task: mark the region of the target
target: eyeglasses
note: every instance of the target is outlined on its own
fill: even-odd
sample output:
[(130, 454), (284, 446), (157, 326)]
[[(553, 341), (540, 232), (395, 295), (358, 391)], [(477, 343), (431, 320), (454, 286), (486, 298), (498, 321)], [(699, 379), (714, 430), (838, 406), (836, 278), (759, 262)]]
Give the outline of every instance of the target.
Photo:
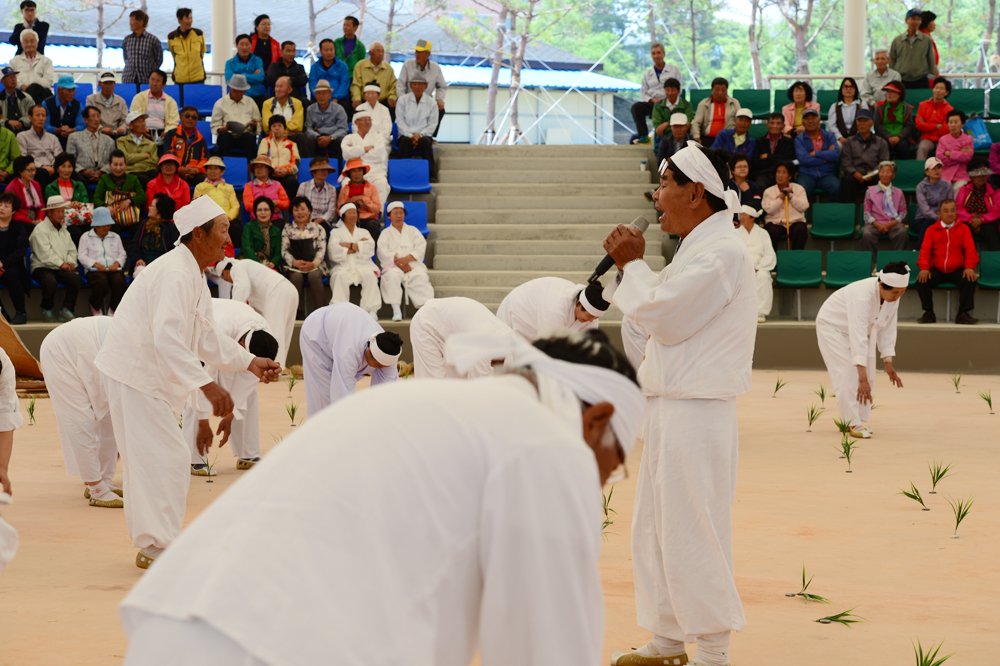
[(184, 117), (186, 119), (193, 119), (197, 120), (198, 119), (198, 115), (192, 114), (185, 114)]
[(606, 483), (614, 484), (626, 480), (628, 477), (628, 471), (625, 462), (625, 455), (623, 450), (618, 442), (615, 443), (615, 448), (620, 460), (620, 464), (610, 475)]

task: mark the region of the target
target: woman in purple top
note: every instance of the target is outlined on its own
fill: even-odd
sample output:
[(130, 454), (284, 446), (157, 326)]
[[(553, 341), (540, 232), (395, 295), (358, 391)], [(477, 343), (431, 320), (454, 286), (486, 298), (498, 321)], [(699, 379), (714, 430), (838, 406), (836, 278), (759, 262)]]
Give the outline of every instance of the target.
[(912, 229), (917, 236), (917, 248), (922, 245), (924, 235), (927, 229), (939, 219), (937, 212), (943, 199), (954, 199), (952, 184), (942, 178), (943, 164), (938, 158), (932, 156), (925, 161), (925, 179), (917, 185), (916, 192), (918, 207), (914, 217)]

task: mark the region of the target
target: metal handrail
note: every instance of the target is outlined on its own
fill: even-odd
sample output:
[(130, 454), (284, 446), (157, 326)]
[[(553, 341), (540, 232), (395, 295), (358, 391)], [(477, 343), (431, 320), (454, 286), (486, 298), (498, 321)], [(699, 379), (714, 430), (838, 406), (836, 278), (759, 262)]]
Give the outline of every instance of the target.
[[(75, 81), (83, 81), (93, 83), (96, 91), (98, 89), (97, 80), (100, 73), (107, 71), (111, 71), (116, 73), (120, 77), (122, 71), (109, 68), (61, 68), (57, 67), (52, 70), (57, 74), (73, 75)], [(218, 72), (206, 71), (206, 84), (215, 85), (223, 85), (225, 80), (225, 76), (224, 72)], [(172, 75), (172, 71), (165, 70), (168, 75)], [(118, 83), (122, 83), (119, 79)]]
[[(864, 78), (865, 74), (856, 75), (840, 74), (832, 75), (828, 74), (816, 75), (767, 75), (767, 79), (769, 83), (774, 80), (790, 81), (801, 80), (811, 81), (814, 80), (839, 80), (847, 76), (851, 76), (856, 79)], [(941, 74), (941, 76), (950, 80), (955, 79), (959, 79), (965, 81), (972, 79), (1000, 79), (1000, 73), (996, 72), (978, 72), (974, 73), (951, 73)], [(985, 90), (989, 88), (982, 88)]]

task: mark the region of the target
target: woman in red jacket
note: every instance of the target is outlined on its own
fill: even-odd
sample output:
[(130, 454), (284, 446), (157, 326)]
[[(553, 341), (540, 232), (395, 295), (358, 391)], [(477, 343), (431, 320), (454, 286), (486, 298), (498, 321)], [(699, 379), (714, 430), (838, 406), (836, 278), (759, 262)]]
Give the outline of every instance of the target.
[(254, 30), (251, 40), (251, 45), (252, 53), (260, 58), (263, 62), (265, 75), (270, 65), (280, 59), (280, 46), (277, 40), (270, 38), (271, 27), (271, 23), (268, 15), (263, 14), (256, 17), (254, 21)]
[(951, 83), (942, 76), (933, 81), (932, 98), (919, 104), (915, 123), (917, 129), (921, 134), (917, 152), (917, 160), (925, 160), (935, 153), (939, 139), (950, 132), (947, 125), (947, 114), (954, 108), (944, 100), (951, 93), (952, 87)]
[(26, 232), (30, 234), (34, 226), (40, 222), (45, 216), (43, 210), (45, 206), (40, 185), (34, 179), (36, 168), (32, 156), (24, 155), (14, 159), (12, 169), (14, 176), (5, 191), (15, 194), (20, 199), (20, 205), (13, 214), (13, 220), (28, 225)]
[(180, 165), (178, 158), (173, 153), (166, 153), (159, 160), (158, 164), (160, 173), (147, 186), (147, 212), (156, 194), (165, 194), (175, 201), (175, 209), (178, 210), (191, 202), (191, 192), (190, 185), (179, 176), (177, 172)]

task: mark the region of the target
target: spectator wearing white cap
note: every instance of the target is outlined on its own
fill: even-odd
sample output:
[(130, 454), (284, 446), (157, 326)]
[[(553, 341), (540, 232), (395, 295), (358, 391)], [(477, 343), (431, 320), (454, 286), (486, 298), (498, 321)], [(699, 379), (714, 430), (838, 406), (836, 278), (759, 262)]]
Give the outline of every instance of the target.
[(776, 267), (776, 256), (770, 236), (764, 229), (756, 224), (757, 218), (762, 214), (762, 210), (749, 205), (743, 205), (737, 219), (734, 224), (741, 238), (745, 241), (752, 260), (755, 273), (758, 310), (758, 323), (764, 323), (772, 308), (773, 294), (771, 271)]
[(32, 255), (32, 268), (31, 277), (42, 285), (41, 312), (44, 322), (55, 322), (56, 318), (53, 313), (57, 288), (60, 284), (66, 287), (62, 308), (58, 314), (58, 321), (71, 321), (74, 317), (73, 313), (80, 285), (80, 278), (77, 272), (77, 249), (65, 223), (65, 209), (69, 204), (60, 195), (50, 196), (44, 210), (46, 217), (36, 225), (29, 239)]
[(211, 130), (216, 136), (216, 154), (222, 157), (230, 155), (234, 148), (242, 150), (245, 156), (256, 155), (256, 140), (262, 125), (262, 118), (257, 105), (247, 94), (251, 87), (244, 74), (235, 74), (228, 80), (228, 94), (217, 101), (213, 107), (211, 122)]
[(944, 200), (953, 198), (953, 189), (951, 183), (943, 179), (943, 163), (936, 157), (929, 157), (925, 163), (925, 177), (916, 187), (916, 197), (918, 206), (914, 218), (911, 229), (917, 236), (917, 247), (921, 247), (926, 230), (936, 222), (939, 218), (938, 212), (940, 205)]
[(668, 159), (675, 153), (686, 146), (693, 138), (690, 133), (691, 126), (688, 117), (685, 113), (678, 112), (670, 115), (670, 132), (664, 134), (660, 142), (657, 157), (658, 163), (662, 163), (663, 160)]
[(387, 178), (388, 151), (385, 140), (383, 135), (372, 128), (372, 118), (369, 110), (360, 108), (355, 113), (353, 121), (354, 131), (343, 139), (341, 148), (344, 160), (360, 159), (362, 163), (371, 167), (364, 179), (375, 185), (378, 191), (380, 201), (386, 202), (391, 190)]
[(717, 149), (721, 148), (729, 151), (731, 155), (741, 154), (749, 156), (753, 156), (755, 149), (755, 140), (748, 133), (753, 117), (752, 110), (741, 107), (736, 113), (735, 128), (719, 130), (712, 147)]
[(104, 300), (110, 289), (111, 297), (108, 312), (113, 315), (123, 297), (127, 287), (125, 278), (124, 269), (127, 262), (127, 254), (119, 235), (110, 230), (113, 222), (108, 208), (102, 207), (95, 210), (91, 225), (91, 230), (82, 236), (79, 243), (78, 258), (86, 273), (87, 281), (91, 288), (91, 295), (89, 301), (91, 314), (95, 316), (105, 314)]
[(158, 150), (156, 144), (147, 136), (146, 127), (146, 114), (139, 112), (130, 112), (125, 120), (129, 128), (129, 133), (118, 138), (116, 142), (117, 148), (124, 154), (126, 163), (126, 173), (135, 175), (140, 183), (144, 187), (158, 175)]
[(376, 250), (376, 244), (368, 230), (358, 225), (358, 211), (355, 203), (346, 203), (339, 208), (342, 224), (331, 231), (327, 247), (327, 255), (331, 265), (329, 284), (332, 292), (331, 304), (350, 302), (350, 285), (361, 285), (361, 307), (376, 320), (381, 301), (378, 282), (378, 270), (373, 260)]
[(391, 145), (393, 119), (389, 107), (379, 102), (379, 98), (381, 94), (381, 88), (377, 83), (373, 82), (365, 85), (363, 89), (363, 99), (356, 107), (357, 111), (368, 111), (372, 120), (372, 130), (381, 133), (386, 141), (387, 147)]
[(113, 71), (105, 71), (100, 74), (98, 81), (99, 90), (86, 97), (85, 106), (91, 106), (101, 110), (101, 131), (113, 139), (123, 135), (129, 130), (126, 121), (128, 113), (128, 106), (123, 98), (115, 93), (116, 79)]
[(390, 225), (380, 234), (377, 246), (377, 256), (382, 268), (380, 287), (383, 301), (391, 306), (393, 311), (392, 321), (402, 320), (401, 303), (405, 284), (407, 300), (419, 308), (434, 296), (434, 290), (429, 280), (427, 268), (424, 262), (426, 250), (426, 241), (421, 234), (414, 226), (405, 224), (405, 208), (402, 202), (397, 201), (388, 204), (387, 208)]
[(437, 121), (432, 132), (427, 136), (436, 136), (442, 118), (445, 113), (445, 98), (448, 88), (441, 66), (430, 60), (432, 44), (427, 40), (418, 40), (415, 46), (415, 57), (404, 62), (398, 77), (396, 91), (398, 100), (413, 89), (411, 84), (419, 75), (426, 84), (428, 96), (434, 96), (438, 110)]

